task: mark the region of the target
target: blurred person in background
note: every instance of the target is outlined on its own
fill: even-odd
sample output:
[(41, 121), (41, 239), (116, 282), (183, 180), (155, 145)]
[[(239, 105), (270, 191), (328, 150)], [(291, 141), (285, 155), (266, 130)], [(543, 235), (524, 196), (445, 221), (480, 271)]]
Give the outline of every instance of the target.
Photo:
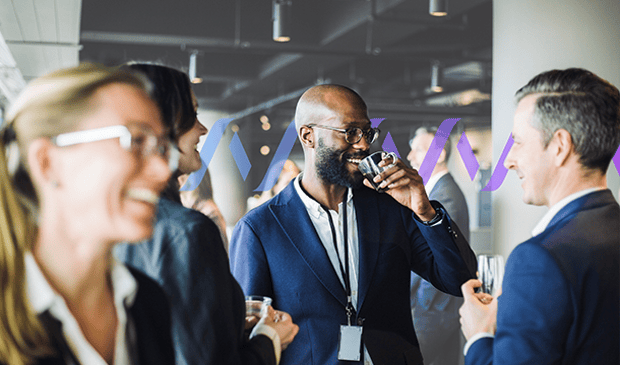
[(198, 105), (188, 75), (176, 69), (160, 65), (136, 63), (124, 66), (131, 70), (143, 73), (154, 85), (154, 98), (162, 114), (164, 125), (168, 128), (170, 139), (176, 142), (180, 151), (178, 170), (171, 179), (159, 203), (153, 238), (139, 245), (120, 245), (116, 252), (121, 260), (147, 274), (161, 285), (169, 298), (172, 312), (172, 334), (175, 347), (177, 364), (224, 365), (231, 364), (277, 364), (281, 352), (295, 336), (297, 328), (287, 313), (271, 311), (257, 324), (253, 317), (249, 318), (247, 325), (254, 326), (250, 339), (245, 336), (246, 322), (244, 293), (230, 272), (228, 257), (221, 239), (220, 231), (213, 221), (201, 213), (184, 207), (181, 203), (178, 176), (198, 170), (202, 163), (197, 147), (200, 137), (208, 132), (197, 118)]
[[(458, 311), (463, 302), (462, 298), (447, 294), (440, 291), (412, 271), (411, 276), (411, 306), (414, 325), (424, 360), (426, 365), (455, 365), (463, 363), (460, 325)], [(429, 199), (439, 201), (457, 224), (465, 237), (469, 242), (469, 217), (467, 203), (461, 190), (448, 170), (448, 162), (451, 151), (451, 142), (448, 138), (442, 150), (436, 165), (425, 187)], [(411, 152), (406, 156), (414, 170), (419, 170), (425, 157), (433, 144), (437, 131), (436, 127), (421, 127), (416, 130), (414, 137), (410, 142)]]
[[(196, 189), (189, 191), (180, 191), (180, 196), (181, 202), (185, 207), (199, 211), (211, 219), (217, 225), (220, 232), (223, 245), (228, 253), (228, 242), (226, 222), (219, 208), (215, 202), (213, 195), (213, 190), (211, 182), (209, 170), (207, 169), (200, 183)], [(190, 174), (183, 174), (178, 177), (179, 186), (183, 186)]]
[[(252, 197), (248, 199), (247, 210), (248, 211), (262, 204), (270, 199), (276, 195), (287, 186), (290, 181), (299, 175), (301, 171), (293, 160), (285, 160), (284, 164), (276, 182), (273, 187), (269, 190), (263, 191), (259, 197), (257, 198)], [(273, 170), (275, 170), (275, 168), (268, 172), (268, 174), (274, 174)]]
[(174, 355), (170, 333), (170, 313), (164, 293), (151, 279), (113, 259), (112, 248), (119, 241), (137, 242), (151, 236), (158, 198), (176, 164), (174, 149), (168, 138), (156, 106), (149, 96), (147, 83), (132, 74), (84, 63), (76, 68), (60, 70), (32, 81), (12, 105), (7, 116), (7, 123), (0, 131), (0, 277), (2, 294), (0, 298), (0, 363), (11, 365), (34, 364), (87, 364), (91, 365), (174, 364)]

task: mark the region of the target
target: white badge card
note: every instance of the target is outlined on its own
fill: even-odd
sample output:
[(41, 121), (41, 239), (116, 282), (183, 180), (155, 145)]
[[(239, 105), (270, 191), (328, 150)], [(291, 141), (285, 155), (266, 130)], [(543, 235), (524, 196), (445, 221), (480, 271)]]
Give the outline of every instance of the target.
[(338, 360), (351, 361), (361, 361), (362, 326), (355, 326), (341, 325), (340, 330), (340, 338), (338, 350)]

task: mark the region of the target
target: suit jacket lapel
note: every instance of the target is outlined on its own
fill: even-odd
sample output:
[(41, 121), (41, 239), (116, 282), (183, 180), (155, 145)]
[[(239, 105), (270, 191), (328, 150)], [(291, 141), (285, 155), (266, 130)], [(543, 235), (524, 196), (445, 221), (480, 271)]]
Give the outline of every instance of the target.
[(378, 256), (380, 247), (382, 226), (383, 222), (380, 221), (379, 217), (378, 200), (376, 194), (370, 194), (371, 190), (365, 191), (368, 188), (354, 189), (354, 202), (357, 220), (359, 247), (359, 266), (358, 270), (359, 280), (358, 289), (359, 293), (358, 300), (358, 313), (362, 306), (365, 298), (368, 292), (378, 260)]
[(290, 241), (295, 247), (304, 261), (324, 287), (344, 306), (346, 306), (346, 296), (345, 291), (318, 236), (310, 219), (305, 206), (297, 194), (292, 182), (280, 193), (278, 197), (269, 207), (274, 217), (281, 227)]
[(566, 219), (570, 219), (579, 212), (586, 209), (590, 209), (596, 206), (607, 204), (614, 199), (610, 190), (606, 189), (607, 190), (596, 191), (585, 195), (571, 202), (561, 209), (552, 219), (547, 226), (546, 230), (558, 223)]
[(68, 345), (62, 331), (62, 323), (51, 315), (52, 314), (47, 310), (38, 316), (50, 339), (51, 345), (59, 352), (53, 357), (40, 361), (45, 364), (54, 364), (59, 363), (70, 365), (78, 365), (79, 363), (75, 356)]

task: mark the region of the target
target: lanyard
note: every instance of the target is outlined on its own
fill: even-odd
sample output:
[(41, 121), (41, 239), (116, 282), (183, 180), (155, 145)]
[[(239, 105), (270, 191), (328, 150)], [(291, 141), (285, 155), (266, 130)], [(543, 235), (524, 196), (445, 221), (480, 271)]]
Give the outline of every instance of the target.
[(337, 236), (334, 223), (328, 208), (322, 205), (321, 206), (326, 213), (328, 218), (332, 235), (333, 244), (338, 258), (339, 267), (343, 278), (347, 300), (347, 304), (346, 309), (348, 325), (351, 326), (351, 317), (355, 314), (355, 310), (352, 304), (352, 297), (350, 279), (349, 273), (348, 232), (347, 206), (348, 190), (344, 196), (342, 204), (343, 212), (343, 235), (344, 257), (344, 269), (343, 267), (337, 244)]

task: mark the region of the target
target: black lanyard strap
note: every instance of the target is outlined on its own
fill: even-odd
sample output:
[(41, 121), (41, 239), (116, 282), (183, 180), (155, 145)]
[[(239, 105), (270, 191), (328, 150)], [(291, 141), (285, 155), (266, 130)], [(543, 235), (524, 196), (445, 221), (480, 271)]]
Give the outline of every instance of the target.
[(337, 244), (337, 235), (334, 223), (328, 208), (322, 205), (321, 206), (327, 215), (331, 230), (333, 243), (338, 259), (339, 267), (343, 278), (345, 290), (347, 298), (347, 304), (346, 308), (348, 325), (351, 325), (351, 317), (355, 315), (356, 312), (352, 304), (352, 296), (349, 272), (349, 254), (348, 250), (349, 246), (348, 241), (348, 224), (347, 213), (348, 207), (347, 203), (348, 197), (348, 189), (344, 196), (342, 204), (343, 214), (343, 235), (344, 257), (343, 256), (344, 264), (344, 269), (343, 267)]
[(352, 297), (350, 279), (349, 274), (348, 231), (347, 202), (349, 193), (348, 188), (343, 197), (343, 219), (344, 223), (343, 228), (344, 258), (344, 267), (343, 267), (337, 244), (337, 235), (334, 223), (328, 208), (320, 203), (315, 199), (305, 190), (300, 181), (299, 185), (302, 191), (310, 198), (319, 204), (327, 215), (330, 226), (330, 230), (332, 235), (332, 240), (336, 253), (340, 271), (343, 278), (345, 291), (347, 298), (347, 304), (345, 308), (347, 316), (348, 325), (351, 325), (351, 318), (357, 314), (352, 304)]
[[(328, 208), (321, 205), (321, 206), (325, 211), (327, 215), (331, 231), (333, 244), (335, 249), (338, 260), (340, 271), (343, 278), (345, 290), (347, 297), (350, 298), (351, 294), (351, 288), (349, 275), (348, 254), (348, 244), (347, 239), (346, 226), (347, 222), (344, 223), (345, 227), (343, 231), (344, 257), (344, 268), (342, 262), (340, 259), (340, 255), (339, 250), (337, 244), (337, 235), (335, 226), (332, 218)], [(344, 208), (345, 213), (346, 211), (346, 204)], [(343, 218), (347, 219), (346, 218), (346, 212)]]

